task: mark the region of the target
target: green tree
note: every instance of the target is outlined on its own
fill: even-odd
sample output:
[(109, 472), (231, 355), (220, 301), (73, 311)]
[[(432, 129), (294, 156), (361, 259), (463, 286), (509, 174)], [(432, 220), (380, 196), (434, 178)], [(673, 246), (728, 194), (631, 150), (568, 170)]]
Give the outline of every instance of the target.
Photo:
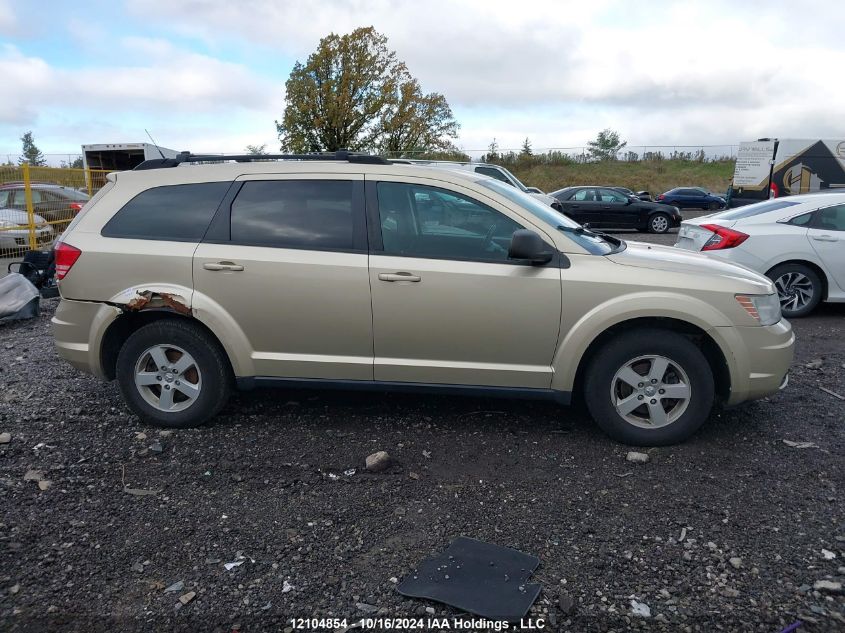
[(449, 150), (452, 146), (452, 139), (456, 138), (459, 125), (453, 117), (451, 109), (443, 95), (436, 93), (424, 94), (417, 80), (406, 74), (401, 80), (394, 99), (390, 100), (381, 115), (380, 129), (381, 149), (391, 157), (400, 157), (408, 153), (418, 154)]
[(520, 152), (520, 156), (525, 157), (529, 157), (533, 156), (533, 154), (529, 138), (526, 137), (524, 141)]
[(250, 155), (268, 155), (266, 150), (267, 144), (263, 144), (261, 145), (247, 145), (245, 149), (246, 153)]
[(341, 36), (333, 33), (321, 40), (316, 51), (309, 56), (305, 64), (297, 61), (286, 84), (286, 105), (282, 121), (276, 123), (282, 150), (294, 152), (334, 151), (345, 148), (353, 150), (368, 149), (377, 146), (380, 117), (396, 93), (405, 67), (387, 47), (387, 38), (369, 26)]
[(606, 129), (598, 133), (596, 140), (588, 142), (588, 155), (591, 160), (616, 160), (618, 152), (627, 145), (627, 141), (621, 141), (618, 132), (610, 129)]
[(425, 94), (416, 80), (387, 45), (387, 38), (371, 27), (361, 27), (346, 35), (331, 34), (320, 41), (316, 51), (310, 55), (305, 63), (296, 63), (286, 84), (285, 107), (282, 121), (275, 121), (282, 149), (291, 152), (335, 151), (340, 149), (361, 150), (381, 150), (397, 155), (413, 152), (446, 150), (457, 135), (458, 125), (445, 98), (437, 93)]
[(46, 166), (46, 160), (44, 156), (34, 143), (31, 131), (27, 131), (21, 138), (22, 144), (22, 154), (19, 159), (18, 164), (28, 163), (32, 166)]
[(494, 136), (492, 141), (488, 147), (488, 153), (481, 157), (481, 162), (486, 162), (491, 163), (497, 161), (500, 157), (498, 152), (499, 146)]

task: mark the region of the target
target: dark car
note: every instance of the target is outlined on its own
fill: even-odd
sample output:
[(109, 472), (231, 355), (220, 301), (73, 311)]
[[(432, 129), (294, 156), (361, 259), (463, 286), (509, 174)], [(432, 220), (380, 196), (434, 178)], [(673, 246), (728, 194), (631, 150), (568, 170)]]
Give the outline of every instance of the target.
[(632, 190), (625, 187), (619, 187), (615, 186), (610, 188), (620, 192), (626, 195), (637, 198), (644, 201), (652, 201), (649, 191), (641, 191), (635, 192)]
[[(34, 213), (44, 218), (53, 228), (57, 232), (61, 232), (73, 219), (89, 199), (89, 196), (75, 189), (59, 185), (43, 183), (32, 183), (31, 188)], [(0, 184), (0, 209), (2, 207), (26, 211), (25, 188), (23, 183), (14, 183)]]
[(671, 205), (681, 208), (699, 208), (707, 210), (718, 210), (726, 207), (726, 202), (724, 198), (714, 194), (704, 189), (696, 187), (689, 187), (687, 188), (675, 188), (657, 196), (657, 202)]
[(563, 213), (577, 222), (599, 228), (629, 228), (656, 233), (665, 233), (671, 228), (680, 226), (682, 218), (680, 212), (677, 208), (657, 203), (644, 201), (634, 196), (628, 196), (611, 187), (587, 186), (566, 187), (550, 194), (559, 201)]

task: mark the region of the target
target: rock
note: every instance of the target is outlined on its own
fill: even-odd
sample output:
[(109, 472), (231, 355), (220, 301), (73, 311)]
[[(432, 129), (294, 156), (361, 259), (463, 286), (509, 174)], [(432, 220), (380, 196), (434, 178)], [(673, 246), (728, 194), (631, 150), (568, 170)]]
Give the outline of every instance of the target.
[(411, 471), (410, 473), (409, 471), (409, 476), (411, 479), (418, 480), (420, 476), (419, 475), (418, 473)]
[(640, 602), (635, 599), (631, 599), (630, 602), (632, 615), (647, 618), (651, 617), (651, 612), (650, 608), (646, 603)]
[(197, 592), (191, 591), (187, 593), (180, 596), (179, 599), (182, 605), (186, 605), (194, 599)]
[(358, 609), (367, 613), (374, 613), (378, 611), (380, 607), (361, 602), (359, 602), (355, 604)]
[(142, 564), (138, 562), (136, 562), (131, 565), (131, 570), (134, 571), (138, 573), (142, 573), (144, 570), (144, 568)]
[(650, 459), (649, 454), (633, 451), (629, 451), (626, 458), (628, 462), (640, 463), (647, 463)]
[(42, 471), (38, 470), (30, 469), (25, 473), (23, 477), (24, 481), (39, 481), (43, 479), (43, 475)]
[(821, 552), (822, 555), (825, 560), (831, 560), (836, 558), (837, 557), (836, 553), (826, 549), (822, 549)]
[(154, 442), (149, 446), (149, 450), (154, 453), (162, 453), (163, 451), (163, 447), (161, 443), (159, 442)]
[(45, 491), (52, 485), (52, 481), (42, 479), (38, 481), (38, 486), (41, 491)]
[(14, 584), (9, 590), (10, 593), (14, 595), (20, 592), (20, 584)]
[(170, 437), (175, 432), (171, 430), (159, 430), (158, 433), (160, 437), (165, 438)]
[(730, 557), (729, 562), (735, 569), (739, 569), (743, 566), (743, 562), (741, 558), (737, 557)]
[(147, 437), (146, 433), (142, 432), (136, 432), (135, 437), (136, 440), (140, 441), (144, 441), (148, 438)]
[(733, 588), (725, 587), (720, 590), (721, 595), (727, 598), (735, 598), (740, 595), (739, 591)]
[(571, 615), (575, 610), (575, 601), (573, 597), (566, 593), (561, 592), (558, 599), (558, 605), (561, 611), (565, 615)]
[(371, 472), (379, 472), (384, 470), (391, 464), (391, 459), (388, 453), (384, 451), (379, 451), (370, 455), (366, 459), (366, 469)]
[(2, 432), (4, 433), (0, 433), (0, 444), (6, 444), (10, 443), (11, 439), (11, 434), (8, 432)]
[(283, 582), (282, 593), (287, 593), (293, 590), (294, 586), (287, 581), (289, 580), (284, 580)]
[(168, 593), (180, 591), (184, 588), (184, 581), (180, 580), (172, 584), (164, 589), (164, 593)]
[(805, 364), (805, 368), (816, 370), (820, 369), (823, 365), (823, 359), (817, 358)]
[(434, 608), (429, 606), (425, 608), (425, 612), (428, 614), (433, 615), (435, 614), (435, 610)]
[(819, 591), (830, 593), (842, 593), (842, 582), (837, 582), (825, 580), (819, 580), (814, 583), (813, 588), (814, 590)]

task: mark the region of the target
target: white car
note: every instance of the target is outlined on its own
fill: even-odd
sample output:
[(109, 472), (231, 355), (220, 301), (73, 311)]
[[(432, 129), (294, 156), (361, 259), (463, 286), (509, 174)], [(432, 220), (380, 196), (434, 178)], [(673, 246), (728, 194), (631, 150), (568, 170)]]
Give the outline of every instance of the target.
[(784, 315), (789, 318), (801, 317), (809, 314), (821, 301), (845, 302), (845, 192), (800, 195), (773, 199), (724, 211), (682, 222), (675, 247), (697, 251), (744, 266), (765, 274), (775, 282)]
[[(14, 254), (30, 249), (28, 212), (5, 208), (0, 208), (0, 254)], [(44, 218), (36, 214), (33, 218), (35, 227), (36, 248), (52, 243), (54, 238), (54, 232), (50, 226)]]

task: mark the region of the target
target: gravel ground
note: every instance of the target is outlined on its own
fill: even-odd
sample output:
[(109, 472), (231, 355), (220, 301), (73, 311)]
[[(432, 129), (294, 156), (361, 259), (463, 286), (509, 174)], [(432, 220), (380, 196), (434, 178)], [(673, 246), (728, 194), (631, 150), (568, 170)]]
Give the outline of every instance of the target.
[[(824, 307), (813, 317), (795, 322), (799, 346), (789, 388), (769, 399), (715, 414), (702, 430), (684, 445), (650, 450), (647, 464), (626, 461), (627, 448), (605, 438), (578, 408), (564, 409), (547, 403), (412, 396), (266, 390), (237, 395), (217, 421), (202, 429), (162, 433), (127, 413), (114, 383), (103, 384), (66, 366), (54, 353), (48, 320), (56, 304), (46, 301), (41, 319), (0, 326), (0, 430), (12, 436), (0, 449), (0, 628), (4, 631), (233, 631), (286, 630), (292, 617), (454, 617), (458, 612), (442, 605), (400, 597), (394, 587), (419, 561), (463, 534), (537, 555), (542, 562), (532, 579), (543, 586), (532, 613), (554, 631), (779, 631), (800, 620), (800, 631), (845, 631), (845, 596), (815, 583), (845, 580), (845, 476), (845, 403), (819, 388), (845, 394), (845, 305)], [(367, 454), (386, 449), (394, 459), (387, 471), (371, 474), (362, 468)], [(650, 618), (632, 614), (631, 599), (648, 605)], [(813, 443), (808, 449), (789, 446), (784, 440)], [(130, 494), (123, 488), (158, 491), (149, 495)]]

